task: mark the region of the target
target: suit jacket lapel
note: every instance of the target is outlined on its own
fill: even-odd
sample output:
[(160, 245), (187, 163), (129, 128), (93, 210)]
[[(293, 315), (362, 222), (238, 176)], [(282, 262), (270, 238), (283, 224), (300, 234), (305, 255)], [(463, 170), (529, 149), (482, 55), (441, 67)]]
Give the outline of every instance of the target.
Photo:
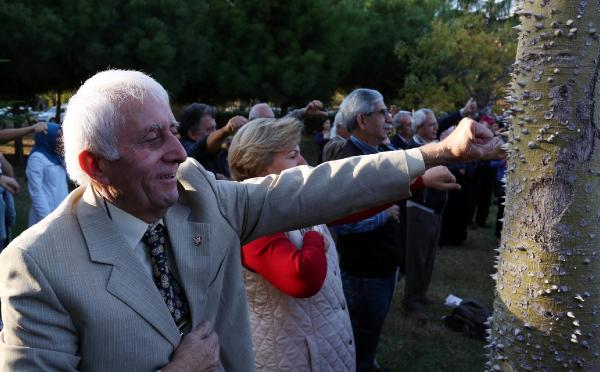
[(190, 209), (182, 204), (178, 203), (168, 210), (164, 220), (168, 233), (176, 268), (180, 278), (180, 283), (184, 289), (190, 309), (192, 324), (196, 325), (202, 320), (207, 320), (205, 312), (209, 275), (211, 271), (210, 249), (209, 248), (212, 225), (203, 223), (189, 221)]
[(124, 240), (108, 216), (100, 200), (89, 186), (77, 207), (77, 214), (81, 228), (87, 244), (91, 261), (103, 264), (113, 265), (106, 288), (106, 290), (129, 306), (149, 323), (161, 334), (175, 346), (179, 344), (180, 334), (168, 310), (153, 281), (144, 269), (141, 262)]

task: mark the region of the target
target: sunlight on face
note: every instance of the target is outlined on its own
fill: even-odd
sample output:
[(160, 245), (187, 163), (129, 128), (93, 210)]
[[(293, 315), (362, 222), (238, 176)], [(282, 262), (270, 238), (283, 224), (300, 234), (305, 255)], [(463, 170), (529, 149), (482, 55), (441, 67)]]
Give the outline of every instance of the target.
[(103, 166), (104, 171), (109, 179), (109, 184), (105, 186), (109, 191), (111, 200), (116, 206), (141, 219), (150, 222), (162, 217), (166, 210), (177, 201), (178, 195), (176, 174), (178, 165), (186, 159), (186, 154), (177, 137), (177, 125), (169, 106), (165, 103), (153, 101), (143, 104), (140, 110), (129, 119), (128, 125), (121, 128), (118, 132), (118, 143), (119, 159), (112, 161), (105, 160)]
[(300, 151), (299, 145), (296, 145), (295, 147), (289, 150), (286, 150), (275, 152), (272, 162), (267, 167), (263, 175), (272, 174), (278, 174), (285, 170), (296, 166), (303, 165), (307, 164)]

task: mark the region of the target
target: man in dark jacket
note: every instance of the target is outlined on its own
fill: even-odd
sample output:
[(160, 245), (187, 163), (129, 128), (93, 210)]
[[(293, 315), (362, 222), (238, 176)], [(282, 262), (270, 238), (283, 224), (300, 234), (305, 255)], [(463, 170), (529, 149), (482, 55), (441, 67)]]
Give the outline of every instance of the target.
[[(340, 253), (340, 265), (344, 292), (346, 297), (356, 343), (357, 371), (370, 371), (379, 369), (375, 363), (375, 356), (382, 326), (390, 306), (397, 276), (398, 267), (403, 263), (405, 237), (405, 220), (401, 208), (399, 218), (380, 219), (381, 223), (362, 224), (353, 231), (339, 236), (337, 247)], [(383, 143), (387, 136), (385, 126), (390, 124), (392, 119), (379, 92), (369, 89), (357, 89), (346, 97), (340, 107), (341, 121), (352, 135), (343, 144), (333, 158), (340, 159), (358, 155), (373, 154), (391, 150)], [(455, 179), (445, 166), (429, 169), (422, 181), (426, 185), (433, 185), (429, 176), (437, 171), (438, 182), (437, 187), (444, 189), (456, 188)]]
[(235, 116), (230, 119), (226, 125), (217, 130), (214, 108), (208, 105), (200, 103), (194, 103), (186, 107), (181, 117), (179, 131), (181, 137), (180, 141), (185, 149), (188, 156), (194, 158), (208, 170), (214, 173), (218, 179), (229, 179), (230, 175), (227, 160), (227, 151), (223, 146), (227, 138), (235, 133), (236, 130), (247, 122), (247, 119), (241, 116)]
[(342, 117), (339, 111), (335, 116), (333, 124), (335, 131), (335, 135), (329, 142), (325, 144), (322, 155), (323, 161), (328, 161), (336, 158), (337, 153), (341, 147), (345, 144), (345, 140), (349, 138), (350, 134), (344, 125), (341, 120)]
[(408, 148), (408, 145), (411, 140), (413, 135), (412, 126), (412, 116), (411, 112), (407, 111), (400, 111), (394, 115), (392, 122), (393, 127), (396, 131), (395, 135), (391, 139), (391, 143), (395, 149), (401, 149), (403, 150)]

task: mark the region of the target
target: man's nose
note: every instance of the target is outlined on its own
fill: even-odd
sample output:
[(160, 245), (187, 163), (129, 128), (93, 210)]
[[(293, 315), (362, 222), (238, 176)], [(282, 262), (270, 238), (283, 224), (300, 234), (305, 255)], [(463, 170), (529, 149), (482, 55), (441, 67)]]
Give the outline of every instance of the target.
[(181, 163), (186, 160), (187, 154), (183, 146), (177, 137), (173, 134), (169, 133), (167, 140), (167, 144), (168, 148), (166, 150), (166, 160)]
[(298, 165), (307, 165), (307, 163), (305, 159), (302, 155), (299, 155), (299, 158)]

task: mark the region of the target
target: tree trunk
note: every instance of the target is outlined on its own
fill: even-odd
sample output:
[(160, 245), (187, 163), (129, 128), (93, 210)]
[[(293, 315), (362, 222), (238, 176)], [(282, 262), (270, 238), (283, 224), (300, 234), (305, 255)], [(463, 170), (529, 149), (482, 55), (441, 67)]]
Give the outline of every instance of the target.
[(600, 239), (600, 156), (598, 122), (600, 111), (594, 102), (598, 96), (600, 5), (597, 1), (549, 0), (526, 1), (521, 3), (517, 10), (522, 22), (513, 79), (510, 89), (512, 120), (508, 166), (504, 226), (499, 252), (496, 294), (490, 334), (490, 359), (487, 368), (493, 370), (600, 370), (600, 255), (597, 250)]

